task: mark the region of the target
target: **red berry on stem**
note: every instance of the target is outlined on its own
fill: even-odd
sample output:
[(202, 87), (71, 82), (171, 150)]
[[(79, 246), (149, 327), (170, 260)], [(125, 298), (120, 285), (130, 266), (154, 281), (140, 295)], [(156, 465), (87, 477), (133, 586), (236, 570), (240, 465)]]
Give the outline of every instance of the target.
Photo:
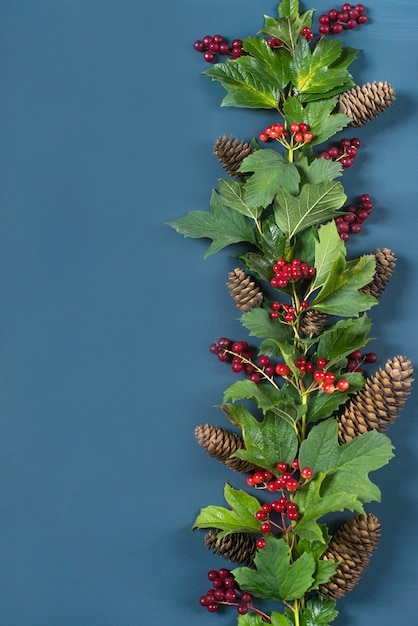
[(339, 391), (344, 392), (349, 388), (349, 382), (345, 379), (341, 379), (337, 382), (336, 386)]
[(310, 479), (312, 476), (312, 472), (311, 468), (307, 467), (306, 467), (301, 470), (301, 476), (305, 479)]

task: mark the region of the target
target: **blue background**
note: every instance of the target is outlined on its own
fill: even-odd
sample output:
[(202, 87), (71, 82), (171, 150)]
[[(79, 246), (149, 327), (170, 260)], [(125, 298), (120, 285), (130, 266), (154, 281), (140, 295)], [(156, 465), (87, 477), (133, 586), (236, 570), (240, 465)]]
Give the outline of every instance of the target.
[[(207, 242), (186, 240), (162, 224), (191, 210), (207, 210), (211, 190), (224, 172), (212, 154), (213, 141), (224, 132), (248, 140), (265, 126), (266, 113), (219, 108), (223, 89), (200, 74), (208, 66), (192, 48), (194, 39), (218, 32), (229, 38), (251, 36), (263, 25), (262, 13), (275, 14), (277, 4), (269, 0), (183, 0), (154, 3), (129, 0), (0, 0), (0, 625), (5, 626), (107, 626), (236, 624), (233, 609), (222, 617), (209, 615), (196, 601), (207, 588), (206, 570), (226, 564), (204, 548), (202, 534), (189, 531), (200, 506), (223, 503), (223, 483), (229, 478), (238, 487), (243, 481), (205, 454), (194, 441), (194, 426), (207, 422), (224, 424), (218, 408), (224, 388), (236, 379), (208, 353), (208, 345), (222, 335), (245, 338), (225, 285), (227, 273), (235, 266), (228, 250), (203, 261)], [(418, 4), (413, 0), (369, 0), (370, 23), (342, 37), (347, 44), (365, 50), (351, 68), (357, 82), (388, 80), (398, 92), (395, 106), (356, 133), (364, 142), (355, 165), (343, 177), (347, 193), (370, 193), (376, 208), (361, 233), (348, 243), (352, 257), (387, 245), (398, 255), (397, 273), (372, 314), (379, 364), (399, 353), (416, 361), (418, 342), (416, 167)], [(379, 516), (383, 527), (382, 542), (360, 585), (339, 604), (338, 626), (415, 624), (417, 609), (417, 432), (416, 391), (390, 433), (398, 456), (374, 477), (382, 491), (382, 503), (368, 508)], [(317, 0), (318, 15), (333, 5)]]

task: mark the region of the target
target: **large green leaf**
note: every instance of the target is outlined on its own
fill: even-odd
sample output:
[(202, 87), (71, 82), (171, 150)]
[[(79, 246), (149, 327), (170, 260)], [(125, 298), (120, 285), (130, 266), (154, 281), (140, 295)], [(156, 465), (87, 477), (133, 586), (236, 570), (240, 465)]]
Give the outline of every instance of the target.
[(263, 208), (259, 205), (255, 205), (247, 200), (245, 190), (244, 183), (230, 179), (219, 179), (219, 194), (220, 192), (219, 202), (227, 208), (237, 211), (247, 217), (257, 220), (261, 214)]
[(295, 407), (289, 404), (283, 403), (283, 407), (277, 407), (282, 413), (287, 415), (289, 421), (270, 412), (267, 413), (262, 421), (257, 420), (243, 405), (227, 404), (222, 407), (230, 420), (242, 430), (245, 448), (237, 450), (234, 455), (270, 471), (275, 472), (276, 465), (279, 461), (290, 462), (294, 459), (298, 448), (298, 439), (294, 428), (290, 422), (294, 423)]
[(320, 223), (333, 217), (337, 214), (337, 210), (344, 204), (346, 197), (341, 183), (334, 181), (326, 181), (319, 184), (307, 184), (303, 185), (299, 196), (293, 196), (283, 188), (277, 195), (274, 201), (274, 211), (276, 222), (279, 228), (291, 238), (299, 232), (310, 226)]
[(300, 446), (299, 459), (302, 466), (310, 467), (314, 475), (319, 472), (323, 472), (326, 476), (321, 493), (331, 495), (343, 492), (355, 494), (360, 503), (369, 502), (373, 500), (380, 501), (380, 489), (369, 480), (368, 474), (386, 465), (393, 456), (392, 445), (388, 437), (382, 433), (373, 430), (355, 438), (342, 446), (338, 445), (338, 421), (332, 418), (313, 427), (307, 438)]
[(248, 242), (256, 246), (257, 240), (254, 227), (245, 216), (222, 205), (219, 200), (219, 194), (214, 190), (212, 194), (210, 211), (193, 211), (188, 213), (182, 217), (166, 223), (186, 237), (195, 238), (207, 238), (213, 240), (205, 256), (206, 257), (232, 244), (243, 242)]
[(222, 531), (218, 535), (219, 539), (231, 533), (240, 532), (259, 532), (260, 523), (255, 517), (256, 511), (260, 509), (260, 504), (258, 500), (244, 491), (235, 489), (226, 483), (224, 491), (224, 495), (226, 502), (230, 505), (231, 509), (227, 509), (224, 507), (211, 505), (201, 510), (195, 521), (193, 528), (213, 528)]
[(260, 383), (258, 384), (248, 379), (236, 381), (224, 391), (223, 403), (230, 401), (234, 402), (244, 399), (254, 401), (261, 410), (266, 411), (282, 401), (282, 395), (280, 390), (268, 383)]
[(310, 163), (306, 157), (304, 157), (295, 163), (301, 176), (301, 183), (304, 184), (308, 183), (313, 184), (317, 184), (340, 177), (343, 173), (342, 166), (337, 162), (330, 159), (316, 158)]
[(252, 153), (244, 159), (238, 171), (241, 172), (252, 172), (251, 176), (245, 183), (245, 200), (248, 205), (258, 207), (268, 207), (281, 186), (293, 194), (297, 194), (299, 189), (300, 176), (297, 168), (276, 151), (269, 149), (261, 149)]
[(312, 584), (315, 567), (315, 560), (310, 554), (305, 553), (292, 563), (290, 559), (289, 548), (284, 539), (278, 539), (268, 536), (266, 547), (257, 553), (254, 560), (256, 570), (244, 567), (235, 569), (232, 572), (240, 587), (257, 597), (278, 601), (290, 601), (302, 597)]
[[(346, 68), (337, 66), (342, 53), (342, 43), (337, 39), (321, 39), (312, 52), (308, 43), (304, 38), (300, 38), (297, 43), (290, 66), (290, 72), (291, 80), (301, 100), (305, 101), (305, 96), (315, 96), (315, 100), (334, 95), (344, 90), (348, 84), (352, 84), (351, 76)], [(336, 66), (332, 67), (335, 62)]]
[(276, 109), (279, 101), (281, 92), (289, 81), (289, 73), (290, 55), (284, 48), (274, 52), (263, 38), (249, 38), (243, 41), (243, 50), (249, 53), (236, 59), (217, 64), (204, 72), (214, 80), (219, 81), (228, 93), (222, 101), (222, 106), (230, 106), (250, 108)]

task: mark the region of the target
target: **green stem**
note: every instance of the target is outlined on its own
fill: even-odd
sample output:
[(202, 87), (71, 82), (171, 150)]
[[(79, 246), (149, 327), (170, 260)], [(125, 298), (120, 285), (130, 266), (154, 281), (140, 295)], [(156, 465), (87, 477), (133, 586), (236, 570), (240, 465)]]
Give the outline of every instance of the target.
[[(302, 417), (301, 420), (301, 441), (303, 441), (306, 437), (307, 417), (307, 412), (305, 412)], [(303, 393), (301, 394), (302, 400), (302, 405), (305, 406), (307, 405), (307, 401), (308, 395), (307, 393)]]
[(299, 600), (295, 600), (295, 604), (293, 610), (294, 612), (295, 626), (300, 626), (300, 607)]

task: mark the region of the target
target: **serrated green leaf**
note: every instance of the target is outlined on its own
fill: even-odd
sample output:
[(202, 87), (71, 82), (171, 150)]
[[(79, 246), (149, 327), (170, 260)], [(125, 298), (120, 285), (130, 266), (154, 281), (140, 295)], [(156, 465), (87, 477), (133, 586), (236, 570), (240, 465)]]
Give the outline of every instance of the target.
[(286, 258), (296, 258), (303, 259), (303, 261), (310, 265), (314, 265), (315, 253), (315, 247), (317, 236), (317, 226), (313, 226), (302, 231), (292, 238), (292, 243), (287, 250), (285, 254)]
[[(327, 99), (320, 99), (313, 102), (309, 102), (304, 109), (304, 121), (309, 124), (313, 137), (310, 146), (316, 145), (322, 143), (349, 125), (352, 119), (345, 115), (334, 111), (338, 104), (338, 98), (328, 96)], [(320, 162), (325, 160), (319, 157)], [(337, 162), (329, 161), (334, 164)]]
[(238, 258), (242, 263), (246, 269), (257, 277), (269, 283), (274, 274), (272, 267), (278, 258), (283, 258), (286, 242), (286, 238), (278, 228), (272, 215), (263, 218), (262, 229), (262, 234), (258, 233), (257, 244), (262, 253), (252, 252), (248, 252), (238, 256)]
[(342, 45), (339, 40), (321, 39), (312, 52), (308, 43), (304, 38), (300, 38), (297, 43), (290, 66), (290, 72), (291, 80), (302, 102), (305, 96), (314, 95), (316, 100), (339, 93), (347, 83), (352, 82), (351, 76), (346, 68), (335, 65), (342, 54)]
[(255, 402), (259, 408), (266, 412), (278, 403), (282, 401), (281, 391), (269, 383), (261, 383), (257, 384), (250, 380), (246, 379), (237, 381), (228, 387), (224, 393), (223, 400), (224, 404), (230, 400), (234, 402), (245, 399)]
[(302, 597), (314, 581), (312, 577), (315, 570), (315, 561), (310, 554), (305, 553), (292, 563), (290, 561), (289, 548), (283, 538), (279, 539), (268, 537), (266, 547), (257, 553), (254, 560), (256, 570), (244, 567), (235, 569), (232, 572), (240, 587), (257, 597), (279, 601), (289, 601)]
[(219, 194), (220, 192), (219, 202), (227, 208), (232, 209), (256, 221), (262, 213), (262, 207), (258, 205), (256, 206), (247, 200), (246, 196), (244, 183), (232, 180), (233, 179), (219, 179)]
[(370, 309), (378, 303), (377, 299), (373, 297), (360, 292), (351, 284), (346, 284), (335, 290), (335, 292), (323, 299), (319, 302), (315, 299), (312, 303), (312, 308), (321, 312), (331, 315), (346, 317), (355, 316)]
[(310, 590), (310, 591), (317, 590), (320, 585), (327, 583), (336, 572), (339, 564), (331, 560), (325, 561), (320, 559), (317, 563), (317, 567), (314, 575), (315, 581)]
[(335, 610), (336, 601), (331, 599), (325, 598), (323, 596), (317, 595), (307, 600), (304, 610), (302, 612), (300, 619), (300, 626), (328, 626), (338, 615), (338, 611)]
[(187, 238), (204, 238), (211, 239), (212, 243), (206, 253), (205, 258), (232, 244), (242, 242), (246, 242), (256, 245), (257, 240), (254, 228), (247, 218), (241, 214), (222, 205), (219, 201), (219, 194), (213, 189), (211, 200), (211, 211), (193, 211), (188, 213), (184, 216), (166, 223)]
[(215, 80), (219, 81), (228, 93), (222, 101), (222, 106), (230, 106), (250, 108), (276, 109), (279, 101), (281, 92), (289, 81), (289, 73), (290, 55), (284, 48), (274, 52), (263, 38), (248, 38), (243, 41), (243, 48), (248, 54), (233, 60), (229, 60), (223, 63), (218, 63), (203, 73)]
[(341, 56), (330, 66), (333, 68), (346, 68), (357, 58), (359, 50), (349, 47), (343, 47), (341, 51)]
[(317, 352), (317, 357), (323, 357), (328, 359), (327, 368), (332, 370), (336, 362), (358, 349), (364, 346), (368, 341), (367, 336), (371, 329), (372, 324), (370, 318), (365, 314), (355, 318), (351, 318), (339, 321), (321, 335), (318, 343)]
[(247, 172), (253, 173), (245, 183), (245, 201), (249, 206), (266, 207), (272, 203), (273, 199), (280, 187), (287, 189), (290, 193), (297, 194), (299, 189), (299, 184), (300, 176), (297, 168), (276, 151), (270, 149), (256, 150), (244, 159), (238, 171), (242, 173)]
[[(283, 614), (275, 612), (274, 611), (271, 615), (271, 626), (294, 626), (294, 621)], [(265, 622), (263, 622), (264, 626)]]
[(312, 8), (299, 16), (299, 12), (295, 13), (292, 12), (288, 15), (281, 15), (277, 21), (265, 15), (265, 26), (259, 32), (267, 36), (279, 39), (292, 54), (297, 44), (298, 38), (303, 27), (312, 25), (312, 18), (314, 10)]
[[(320, 495), (323, 491), (323, 483), (326, 477), (326, 472), (315, 472), (315, 478), (310, 481), (303, 489), (298, 490), (294, 497), (294, 500), (298, 507), (301, 517), (295, 527), (295, 531), (299, 537), (312, 541), (323, 541), (323, 535), (321, 526), (317, 522), (317, 520), (332, 512), (347, 510), (354, 511), (363, 512), (363, 508), (357, 497), (356, 493), (350, 492), (346, 492), (343, 488), (339, 492), (327, 493)], [(302, 460), (302, 466), (313, 468)]]
[(337, 210), (344, 204), (346, 197), (341, 183), (334, 181), (326, 181), (316, 185), (308, 184), (303, 185), (300, 194), (296, 197), (291, 195), (284, 189), (277, 195), (274, 201), (274, 214), (278, 227), (291, 238), (299, 232), (313, 225), (320, 223), (333, 217), (337, 214)]
[[(245, 449), (237, 450), (234, 456), (248, 461), (267, 470), (274, 472), (279, 459), (289, 462), (294, 459), (298, 446), (298, 440), (296, 432), (293, 426), (282, 418), (268, 411), (263, 420), (259, 422), (243, 405), (227, 404), (221, 407), (232, 422), (241, 428), (244, 441)], [(289, 421), (292, 419), (290, 412), (295, 410), (290, 404), (283, 403), (283, 412), (289, 412)]]
[[(321, 289), (329, 278), (334, 263), (336, 259), (345, 259), (345, 247), (344, 243), (340, 237), (334, 219), (327, 223), (320, 225), (317, 231), (317, 239), (315, 243), (315, 265), (316, 273), (310, 289), (309, 293), (313, 293), (316, 289)], [(346, 266), (344, 261), (344, 271)]]
[(278, 12), (280, 17), (288, 17), (292, 15), (299, 15), (299, 0), (282, 0), (278, 7)]
[(259, 338), (268, 338), (280, 342), (284, 342), (292, 337), (293, 331), (289, 325), (270, 318), (268, 311), (261, 308), (254, 308), (243, 314), (240, 319), (243, 326), (249, 330), (251, 336), (255, 336)]
[(224, 507), (212, 505), (202, 509), (196, 519), (193, 528), (213, 528), (222, 531), (218, 535), (219, 539), (231, 533), (240, 532), (259, 532), (259, 523), (255, 517), (256, 510), (259, 510), (261, 505), (257, 499), (243, 491), (235, 489), (226, 483), (224, 491), (224, 495), (226, 502), (230, 505), (231, 509), (227, 509)]
[(341, 164), (330, 159), (316, 158), (310, 163), (305, 156), (296, 163), (297, 167), (301, 176), (301, 184), (317, 184), (340, 177), (343, 173)]
[(392, 445), (388, 437), (382, 433), (373, 430), (355, 438), (342, 446), (338, 445), (338, 422), (332, 418), (313, 427), (308, 436), (301, 444), (299, 458), (301, 465), (311, 468), (314, 475), (319, 472), (325, 473), (321, 493), (328, 495), (338, 494), (343, 492), (355, 494), (360, 503), (380, 500), (380, 491), (377, 486), (372, 483), (368, 476), (369, 473), (386, 465), (393, 456)]

